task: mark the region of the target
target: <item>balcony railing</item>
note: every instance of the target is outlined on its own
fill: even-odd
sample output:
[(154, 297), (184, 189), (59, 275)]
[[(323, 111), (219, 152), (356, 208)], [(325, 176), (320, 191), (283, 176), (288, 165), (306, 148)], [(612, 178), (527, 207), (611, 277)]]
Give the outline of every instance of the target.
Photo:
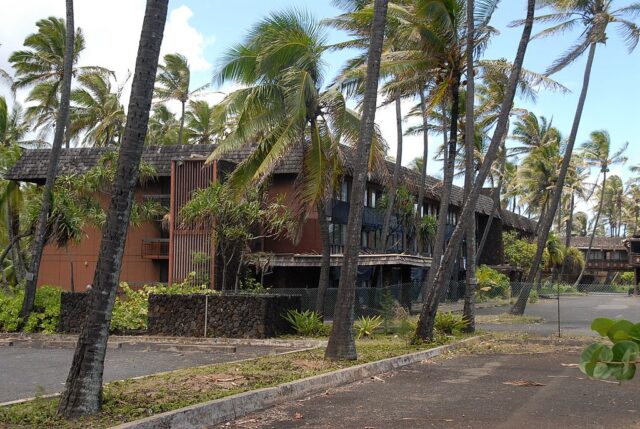
[(604, 270), (602, 271), (611, 270), (623, 270), (629, 268), (629, 261), (624, 259), (589, 259), (586, 265), (587, 269), (598, 270)]
[(168, 259), (169, 255), (169, 239), (163, 238), (154, 238), (152, 239), (143, 239), (142, 250), (142, 257), (149, 259)]

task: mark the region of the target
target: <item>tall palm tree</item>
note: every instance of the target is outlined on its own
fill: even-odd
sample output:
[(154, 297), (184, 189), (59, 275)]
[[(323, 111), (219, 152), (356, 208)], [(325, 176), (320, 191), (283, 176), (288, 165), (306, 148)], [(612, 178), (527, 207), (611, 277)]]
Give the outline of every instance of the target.
[[(320, 227), (323, 248), (321, 269), (316, 307), (319, 312), (323, 311), (324, 295), (329, 283), (330, 255), (330, 241), (327, 211), (330, 198), (341, 172), (341, 151), (338, 143), (343, 142), (353, 146), (357, 142), (360, 119), (357, 113), (347, 107), (345, 96), (333, 85), (323, 91), (324, 66), (322, 56), (326, 49), (324, 30), (307, 12), (291, 10), (273, 14), (255, 25), (244, 42), (231, 49), (225, 56), (221, 66), (214, 79), (219, 85), (232, 80), (244, 87), (229, 94), (220, 104), (222, 114), (218, 121), (231, 124), (229, 132), (219, 143), (211, 158), (216, 158), (242, 147), (251, 148), (251, 153), (233, 172), (228, 183), (241, 193), (247, 185), (259, 186), (270, 176), (281, 160), (295, 149), (304, 152), (302, 170), (296, 182), (295, 196), (298, 204), (298, 214), (301, 221), (315, 207)], [(376, 137), (371, 159), (381, 163), (381, 138)]]
[[(583, 158), (589, 166), (593, 166), (599, 168), (598, 176), (602, 173), (601, 193), (599, 199), (599, 203), (585, 258), (588, 262), (589, 259), (595, 235), (603, 209), (605, 200), (605, 194), (607, 187), (607, 175), (610, 166), (626, 162), (627, 158), (623, 155), (627, 148), (628, 144), (626, 143), (619, 149), (615, 153), (611, 153), (611, 141), (609, 133), (604, 130), (598, 130), (591, 133), (589, 141), (585, 142), (582, 146)], [(576, 287), (580, 282), (584, 274), (586, 265), (581, 271), (575, 283)]]
[(156, 78), (157, 85), (155, 91), (155, 97), (162, 101), (175, 100), (181, 102), (181, 110), (180, 125), (178, 133), (177, 144), (184, 144), (183, 133), (185, 118), (185, 113), (186, 105), (190, 98), (199, 93), (209, 85), (205, 85), (191, 91), (189, 90), (190, 82), (190, 68), (186, 57), (177, 53), (164, 55), (164, 64), (159, 65), (158, 75)]
[(622, 233), (622, 227), (624, 222), (623, 217), (623, 208), (625, 197), (625, 188), (621, 178), (617, 175), (613, 175), (608, 178), (607, 184), (604, 193), (605, 204), (604, 215), (609, 225), (610, 233), (611, 237), (620, 237)]
[[(55, 127), (55, 117), (60, 105), (61, 91), (63, 84), (64, 63), (67, 40), (66, 34), (67, 28), (64, 19), (50, 17), (38, 21), (36, 25), (39, 31), (28, 36), (24, 42), (25, 49), (12, 53), (9, 60), (15, 71), (14, 89), (32, 87), (28, 100), (37, 101), (40, 107), (31, 112), (36, 125), (51, 125), (51, 129)], [(77, 71), (106, 71), (102, 68), (91, 66), (80, 67), (76, 66), (80, 53), (85, 49), (85, 41), (82, 31), (79, 27), (73, 31), (75, 35), (72, 41), (72, 66), (73, 74)], [(65, 144), (69, 148), (70, 135), (68, 133)], [(43, 118), (37, 117), (38, 110), (43, 114)]]
[(179, 122), (174, 113), (169, 110), (166, 105), (160, 104), (153, 107), (151, 116), (149, 120), (147, 134), (145, 140), (145, 144), (152, 145), (173, 145), (177, 140), (179, 129)]
[[(540, 223), (537, 244), (537, 250), (527, 280), (528, 284), (533, 282), (538, 272), (544, 246), (562, 196), (565, 180), (570, 163), (587, 95), (592, 67), (597, 45), (606, 43), (608, 25), (613, 24), (618, 26), (631, 52), (634, 50), (640, 38), (640, 30), (631, 20), (640, 8), (640, 4), (635, 3), (616, 10), (612, 9), (613, 0), (543, 0), (541, 4), (553, 8), (553, 13), (537, 17), (536, 21), (542, 23), (554, 23), (555, 25), (542, 31), (537, 37), (554, 36), (581, 27), (579, 39), (567, 52), (553, 62), (547, 71), (549, 75), (559, 72), (575, 61), (588, 51), (582, 87), (572, 126), (565, 149), (563, 162), (559, 171), (557, 182), (550, 208)], [(524, 314), (531, 286), (527, 286), (521, 292), (516, 303), (511, 310), (512, 314)]]
[(144, 16), (125, 129), (120, 147), (111, 201), (105, 224), (94, 279), (88, 316), (82, 328), (64, 390), (59, 403), (58, 412), (66, 417), (74, 417), (97, 413), (102, 407), (102, 379), (111, 315), (117, 291), (124, 248), (136, 184), (138, 180), (140, 163), (153, 95), (153, 89), (167, 13), (168, 0), (148, 0)]
[(482, 165), (477, 174), (475, 182), (468, 198), (465, 202), (459, 217), (459, 221), (454, 230), (442, 258), (441, 262), (437, 264), (436, 271), (433, 281), (433, 286), (425, 300), (420, 315), (416, 332), (416, 337), (420, 339), (430, 339), (433, 335), (433, 326), (441, 292), (446, 287), (453, 265), (453, 261), (466, 229), (465, 221), (475, 221), (475, 208), (482, 188), (496, 158), (505, 133), (522, 68), (527, 47), (530, 39), (535, 10), (535, 0), (527, 0), (527, 15), (516, 55), (510, 75), (509, 80), (493, 136)]
[(624, 210), (625, 214), (626, 224), (629, 225), (628, 230), (632, 231), (632, 235), (637, 235), (639, 230), (640, 208), (640, 185), (633, 183), (629, 183), (627, 186), (625, 204)]
[(95, 72), (86, 72), (79, 75), (77, 80), (81, 87), (72, 90), (71, 99), (74, 104), (71, 109), (71, 135), (84, 134), (83, 142), (92, 146), (108, 146), (118, 143), (123, 130), (126, 117), (123, 106), (120, 101), (123, 86), (114, 91), (111, 81), (111, 74), (107, 74)]
[[(59, 104), (56, 121), (54, 139), (50, 153), (46, 179), (43, 191), (42, 202), (34, 234), (31, 252), (32, 257), (27, 275), (24, 297), (20, 314), (25, 325), (34, 308), (37, 284), (41, 259), (46, 237), (47, 219), (52, 206), (52, 196), (58, 168), (58, 163), (66, 129), (68, 128), (69, 108), (74, 57), (74, 21), (73, 0), (66, 0), (66, 31), (63, 45), (64, 50)], [(26, 80), (29, 79), (17, 68), (16, 74)], [(17, 62), (24, 67), (24, 62)], [(38, 36), (36, 40), (42, 40)]]
[(374, 13), (372, 21), (362, 104), (362, 113), (355, 151), (355, 158), (352, 174), (353, 178), (347, 229), (347, 237), (342, 268), (334, 314), (334, 320), (331, 333), (325, 353), (326, 358), (334, 360), (355, 360), (357, 356), (353, 331), (354, 306), (355, 302), (355, 289), (360, 248), (363, 208), (363, 198), (366, 187), (369, 161), (375, 139), (375, 119), (378, 84), (386, 23), (388, 4), (388, 0), (374, 0)]

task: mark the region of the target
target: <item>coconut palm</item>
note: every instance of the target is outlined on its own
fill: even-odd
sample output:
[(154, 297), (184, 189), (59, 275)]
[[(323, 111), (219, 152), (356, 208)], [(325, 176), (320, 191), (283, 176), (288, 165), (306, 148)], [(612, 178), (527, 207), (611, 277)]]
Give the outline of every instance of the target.
[(113, 89), (110, 74), (94, 72), (86, 72), (79, 75), (77, 79), (80, 86), (72, 91), (71, 98), (74, 104), (71, 109), (71, 134), (76, 135), (80, 133), (84, 133), (83, 143), (93, 146), (109, 146), (119, 142), (124, 126), (126, 116), (120, 100), (123, 87)]
[[(15, 71), (15, 80), (12, 86), (17, 89), (31, 87), (32, 89), (27, 99), (37, 102), (41, 106), (30, 114), (36, 126), (51, 125), (46, 134), (54, 128), (55, 116), (60, 104), (61, 89), (62, 87), (67, 26), (62, 18), (49, 17), (38, 21), (36, 24), (38, 31), (26, 37), (24, 43), (25, 49), (12, 53), (9, 60)], [(77, 71), (95, 71), (106, 72), (104, 68), (91, 66), (80, 67), (76, 66), (80, 53), (85, 49), (85, 42), (82, 29), (74, 29), (75, 36), (72, 41), (72, 66), (73, 74)], [(38, 109), (42, 112), (43, 118), (36, 115)], [(70, 135), (65, 142), (68, 148)]]
[(441, 261), (436, 267), (436, 273), (433, 280), (433, 286), (425, 300), (416, 329), (416, 337), (420, 339), (428, 339), (433, 337), (433, 326), (441, 292), (446, 287), (457, 251), (463, 237), (465, 229), (465, 222), (475, 219), (475, 208), (482, 188), (496, 158), (505, 134), (519, 79), (521, 75), (523, 61), (530, 38), (535, 10), (535, 0), (527, 0), (527, 17), (524, 22), (524, 27), (503, 101), (492, 139), (487, 151), (483, 164), (477, 173), (476, 180), (468, 198), (464, 203), (458, 223), (454, 229)]
[(91, 304), (74, 353), (73, 361), (58, 408), (59, 413), (66, 417), (74, 417), (96, 413), (100, 410), (102, 402), (102, 378), (112, 309), (114, 305), (135, 189), (139, 175), (140, 162), (153, 95), (154, 78), (156, 73), (169, 0), (148, 0), (146, 5), (125, 128), (121, 142), (112, 193), (113, 197), (106, 218), (93, 284)]
[(160, 104), (153, 107), (152, 114), (149, 121), (147, 134), (145, 140), (145, 144), (152, 145), (173, 145), (177, 141), (179, 130), (179, 122), (175, 115), (164, 104)]
[[(582, 146), (583, 158), (588, 166), (599, 168), (598, 178), (601, 173), (603, 177), (598, 207), (585, 257), (588, 262), (599, 221), (602, 214), (605, 200), (605, 193), (607, 186), (607, 175), (610, 166), (626, 162), (627, 158), (623, 155), (627, 148), (628, 144), (626, 143), (613, 154), (611, 152), (611, 141), (609, 133), (604, 130), (599, 130), (591, 133), (589, 141), (585, 142)], [(575, 283), (576, 287), (579, 284), (584, 274), (585, 269), (583, 268)]]
[(181, 102), (181, 110), (180, 125), (177, 138), (177, 144), (184, 144), (183, 132), (185, 121), (185, 112), (187, 102), (195, 95), (202, 92), (208, 85), (204, 85), (194, 90), (190, 90), (190, 68), (186, 57), (177, 53), (164, 55), (164, 64), (159, 65), (158, 75), (156, 79), (155, 97), (162, 101), (175, 100)]
[(609, 232), (612, 237), (620, 237), (622, 233), (623, 217), (623, 209), (625, 197), (625, 189), (621, 178), (617, 175), (609, 176), (604, 193), (604, 197), (605, 201), (603, 214), (609, 225)]
[[(63, 59), (60, 78), (61, 80), (59, 89), (60, 95), (55, 126), (54, 139), (50, 153), (45, 182), (42, 195), (42, 202), (32, 242), (31, 258), (22, 306), (20, 314), (25, 325), (28, 320), (35, 306), (35, 297), (41, 259), (46, 237), (47, 220), (52, 204), (53, 191), (57, 174), (58, 163), (66, 129), (68, 130), (70, 97), (75, 48), (73, 0), (66, 0), (66, 27), (62, 44)], [(21, 85), (28, 80), (28, 75), (22, 67), (29, 63), (28, 59), (30, 51), (26, 51), (21, 61), (16, 61), (19, 66), (16, 70), (16, 74), (21, 80), (16, 80), (16, 84)], [(26, 43), (28, 47), (31, 40), (44, 41), (40, 34), (28, 36)], [(32, 79), (42, 79), (41, 75), (36, 78), (36, 74), (31, 74)], [(14, 59), (14, 67), (16, 63), (14, 53), (10, 59)], [(67, 131), (67, 143), (69, 134)]]
[[(323, 76), (325, 71), (322, 56), (325, 50), (325, 34), (321, 26), (306, 12), (291, 10), (273, 14), (255, 25), (244, 42), (228, 52), (215, 78), (219, 85), (233, 80), (245, 87), (230, 94), (220, 104), (222, 110), (221, 123), (231, 120), (232, 126), (211, 156), (215, 158), (242, 147), (252, 148), (251, 154), (238, 166), (229, 179), (229, 185), (240, 191), (249, 184), (260, 185), (291, 150), (301, 150), (304, 154), (303, 167), (296, 184), (296, 199), (299, 204), (299, 215), (302, 220), (312, 207), (316, 208), (323, 244), (323, 257), (316, 310), (321, 311), (324, 304), (323, 296), (329, 283), (330, 244), (329, 227), (326, 215), (330, 196), (341, 172), (340, 141), (352, 146), (357, 142), (360, 119), (358, 114), (347, 107), (345, 97), (334, 85), (323, 91)], [(371, 152), (371, 165), (382, 162), (382, 139), (377, 136), (374, 140), (376, 148)]]
[(627, 197), (624, 203), (624, 213), (625, 221), (629, 231), (632, 231), (632, 235), (638, 235), (639, 226), (638, 224), (640, 217), (640, 185), (631, 182), (627, 187), (626, 193)]
[(221, 106), (212, 106), (203, 100), (190, 100), (186, 115), (186, 124), (185, 135), (187, 142), (194, 144), (212, 144), (225, 137), (228, 124), (219, 122), (219, 117), (222, 115)]
[[(565, 180), (570, 163), (587, 95), (592, 67), (597, 46), (607, 42), (607, 30), (610, 24), (618, 27), (629, 48), (632, 52), (640, 39), (640, 30), (631, 20), (640, 8), (640, 4), (636, 3), (617, 9), (613, 9), (613, 0), (543, 0), (540, 5), (551, 7), (552, 13), (536, 17), (538, 23), (552, 23), (553, 25), (539, 33), (536, 37), (547, 37), (559, 35), (572, 30), (580, 29), (578, 39), (570, 49), (553, 62), (546, 72), (550, 75), (559, 72), (574, 62), (588, 51), (582, 87), (571, 130), (567, 142), (563, 159), (550, 208), (540, 223), (536, 254), (527, 279), (530, 284), (536, 277), (542, 256), (542, 251), (552, 224), (563, 193)], [(527, 303), (530, 287), (525, 287), (511, 311), (514, 314), (523, 314)]]

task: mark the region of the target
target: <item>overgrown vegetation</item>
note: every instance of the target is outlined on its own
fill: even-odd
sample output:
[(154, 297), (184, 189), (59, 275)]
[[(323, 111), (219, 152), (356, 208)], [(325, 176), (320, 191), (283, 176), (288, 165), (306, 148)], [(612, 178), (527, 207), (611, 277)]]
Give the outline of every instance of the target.
[(476, 271), (477, 286), (476, 293), (476, 300), (481, 302), (493, 298), (508, 298), (510, 293), (510, 282), (507, 276), (485, 265), (480, 265)]
[[(60, 308), (60, 297), (61, 291), (59, 288), (50, 286), (42, 286), (36, 291), (35, 310), (30, 316), (23, 329), (24, 332), (33, 332), (52, 333), (56, 332), (59, 318)], [(0, 332), (14, 332), (18, 330), (22, 321), (19, 315), (24, 295), (24, 291), (22, 287), (11, 288), (9, 291), (0, 291)]]
[(376, 331), (383, 323), (383, 318), (380, 316), (362, 316), (355, 322), (354, 327), (356, 331), (356, 338), (368, 338), (372, 339), (375, 337)]
[(325, 326), (321, 317), (318, 313), (309, 310), (301, 311), (295, 310), (289, 310), (283, 317), (291, 324), (297, 335), (308, 337), (315, 337), (327, 335), (329, 332), (328, 326)]

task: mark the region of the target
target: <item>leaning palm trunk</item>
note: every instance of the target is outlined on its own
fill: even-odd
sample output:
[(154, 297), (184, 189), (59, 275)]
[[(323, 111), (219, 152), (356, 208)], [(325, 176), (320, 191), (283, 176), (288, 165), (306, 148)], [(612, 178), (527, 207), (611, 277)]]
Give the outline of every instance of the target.
[(325, 310), (325, 303), (326, 293), (329, 286), (330, 276), (331, 248), (329, 228), (329, 223), (327, 219), (327, 211), (325, 202), (321, 200), (317, 204), (316, 206), (322, 244), (322, 251), (320, 273), (317, 291), (316, 302), (316, 312), (320, 315), (324, 316)]
[(69, 115), (69, 105), (72, 75), (74, 39), (74, 25), (73, 0), (66, 0), (66, 26), (65, 49), (63, 64), (63, 75), (59, 109), (57, 113), (54, 138), (50, 153), (46, 179), (43, 191), (42, 200), (33, 240), (32, 255), (29, 271), (26, 276), (27, 280), (24, 298), (20, 314), (25, 324), (34, 308), (36, 291), (40, 266), (45, 240), (48, 217), (52, 206), (53, 188), (57, 173), (59, 159)]
[[(473, 185), (474, 177), (474, 99), (475, 89), (474, 85), (473, 52), (474, 30), (474, 0), (467, 0), (467, 26), (466, 43), (467, 81), (465, 131), (465, 177), (464, 194), (467, 199)], [(476, 276), (476, 224), (475, 220), (467, 222), (466, 233), (466, 264), (465, 287), (463, 314), (468, 323), (465, 330), (469, 332), (475, 332), (475, 304)]]
[(82, 416), (99, 412), (102, 402), (102, 376), (112, 310), (114, 305), (135, 189), (139, 175), (139, 166), (147, 128), (154, 86), (167, 11), (168, 0), (148, 0), (143, 22), (124, 135), (122, 140), (112, 192), (112, 197), (105, 224), (91, 294), (88, 315), (82, 327), (66, 383), (65, 390), (60, 400), (58, 411), (66, 417)]
[(353, 334), (353, 327), (355, 292), (361, 235), (363, 208), (363, 199), (368, 173), (368, 162), (374, 129), (374, 125), (381, 55), (383, 46), (388, 0), (374, 0), (374, 12), (368, 56), (359, 138), (357, 143), (353, 173), (352, 193), (350, 201), (350, 208), (347, 226), (347, 239), (334, 314), (334, 318), (332, 330), (325, 353), (325, 357), (332, 360), (343, 359), (355, 360), (357, 356)]
[(541, 262), (544, 249), (548, 236), (563, 190), (565, 180), (570, 163), (585, 103), (589, 85), (591, 71), (595, 54), (596, 44), (592, 43), (589, 50), (587, 62), (585, 69), (582, 88), (574, 118), (572, 128), (568, 140), (555, 188), (553, 193), (551, 205), (544, 217), (540, 219), (540, 224), (538, 233), (537, 250), (526, 283), (519, 296), (515, 304), (511, 309), (511, 314), (518, 315), (524, 314), (532, 283), (535, 279)]
[[(450, 126), (448, 143), (445, 149), (446, 157), (442, 188), (440, 196), (440, 205), (438, 217), (438, 224), (434, 251), (432, 261), (432, 266), (429, 270), (426, 280), (423, 284), (422, 288), (423, 296), (423, 311), (428, 307), (433, 309), (435, 318), (435, 313), (441, 295), (445, 292), (445, 288), (435, 288), (434, 282), (436, 274), (435, 268), (441, 260), (442, 250), (445, 244), (447, 223), (455, 165), (455, 160), (457, 149), (458, 121), (459, 111), (459, 96), (460, 74), (458, 72), (450, 84), (451, 96), (451, 110), (449, 126)], [(450, 274), (446, 280), (450, 280)]]
[(185, 116), (185, 107), (186, 101), (181, 101), (181, 116), (179, 129), (178, 138), (177, 144), (180, 145), (183, 143), (183, 135)]
[(402, 161), (403, 143), (402, 115), (401, 108), (401, 100), (398, 95), (395, 100), (396, 125), (397, 129), (397, 145), (396, 156), (391, 184), (387, 191), (387, 205), (384, 218), (379, 247), (380, 253), (385, 253), (388, 247), (388, 239), (390, 224), (394, 206), (397, 187), (401, 170)]
[[(423, 161), (420, 173), (420, 181), (418, 193), (418, 200), (415, 221), (415, 230), (419, 232), (420, 225), (423, 215), (424, 197), (426, 185), (426, 178), (428, 158), (428, 122), (426, 101), (423, 88), (420, 88), (419, 94), (420, 96), (420, 107), (422, 119), (423, 137)], [(418, 245), (416, 248), (419, 253), (420, 251), (420, 241), (418, 238)]]
[[(503, 154), (500, 160), (499, 177), (497, 185), (493, 192), (492, 208), (489, 217), (485, 226), (481, 240), (476, 253), (476, 264), (481, 259), (495, 216), (501, 212), (501, 195), (503, 183), (504, 172), (506, 164), (506, 153), (505, 140), (504, 138), (501, 146)], [(507, 134), (505, 131), (505, 138)]]
[(437, 295), (446, 285), (446, 281), (449, 277), (453, 262), (465, 230), (465, 222), (474, 220), (476, 205), (483, 185), (495, 160), (506, 129), (525, 55), (530, 38), (535, 10), (536, 0), (527, 0), (527, 15), (513, 67), (510, 74), (506, 92), (502, 104), (495, 131), (481, 167), (477, 174), (475, 183), (464, 205), (459, 219), (445, 252), (442, 260), (438, 266), (432, 289), (438, 291), (430, 295), (430, 299), (424, 302), (416, 332), (416, 337), (425, 340), (433, 338), (433, 327), (438, 304)]
[[(10, 242), (14, 242), (15, 237), (20, 236), (20, 220), (19, 213), (9, 196), (7, 203), (7, 207), (9, 224), (7, 229), (8, 233), (8, 238)], [(12, 254), (14, 270), (17, 282), (20, 284), (25, 277), (25, 270), (24, 257), (20, 243), (20, 239), (17, 239), (11, 250)]]
[(606, 167), (603, 172), (603, 180), (601, 192), (599, 205), (594, 224), (590, 237), (588, 247), (585, 256), (585, 263), (581, 270), (579, 275), (574, 284), (574, 287), (578, 287), (584, 275), (587, 265), (586, 261), (589, 261), (595, 235), (599, 222), (603, 208), (604, 204), (604, 200), (607, 177), (607, 172)]

